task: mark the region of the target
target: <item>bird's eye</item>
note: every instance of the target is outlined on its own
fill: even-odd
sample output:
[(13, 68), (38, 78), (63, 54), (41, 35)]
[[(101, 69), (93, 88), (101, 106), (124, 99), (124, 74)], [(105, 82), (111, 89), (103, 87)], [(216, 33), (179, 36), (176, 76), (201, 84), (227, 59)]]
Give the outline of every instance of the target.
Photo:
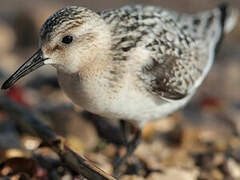
[(73, 41), (73, 37), (69, 35), (65, 36), (64, 36), (62, 40), (62, 43), (67, 44), (69, 44)]

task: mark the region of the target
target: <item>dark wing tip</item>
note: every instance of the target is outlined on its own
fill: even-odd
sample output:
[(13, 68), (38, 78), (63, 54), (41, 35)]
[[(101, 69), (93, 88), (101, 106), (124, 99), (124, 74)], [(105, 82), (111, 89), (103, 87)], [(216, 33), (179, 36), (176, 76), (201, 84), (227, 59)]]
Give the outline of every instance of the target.
[(228, 13), (227, 12), (229, 4), (226, 2), (223, 3), (219, 5), (219, 9), (221, 12), (221, 17), (220, 22), (221, 20), (222, 29), (224, 29), (225, 22), (227, 18)]
[(184, 98), (189, 94), (185, 93), (180, 93), (176, 91), (172, 92), (174, 91), (170, 92), (161, 92), (161, 96), (164, 98), (174, 100), (180, 100)]
[(221, 8), (225, 9), (224, 8), (226, 9), (229, 5), (229, 3), (227, 2), (223, 2), (220, 4), (219, 5), (220, 10)]
[(215, 51), (216, 52), (218, 52), (223, 39), (224, 33), (225, 24), (227, 19), (228, 14), (227, 10), (228, 12), (229, 3), (225, 2), (221, 3), (218, 7), (220, 11), (221, 14), (220, 19), (221, 31), (221, 35), (219, 40), (216, 46)]

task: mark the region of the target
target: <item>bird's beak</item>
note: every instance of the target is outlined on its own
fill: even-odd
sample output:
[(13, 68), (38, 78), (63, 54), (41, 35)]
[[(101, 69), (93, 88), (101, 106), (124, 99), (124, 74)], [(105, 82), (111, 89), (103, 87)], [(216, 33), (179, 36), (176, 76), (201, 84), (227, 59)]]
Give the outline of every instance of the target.
[(47, 60), (43, 58), (43, 53), (41, 49), (40, 49), (29, 59), (13, 74), (4, 82), (1, 88), (2, 89), (7, 89), (14, 85), (18, 80), (31, 72), (35, 70), (43, 65), (44, 65), (44, 60)]

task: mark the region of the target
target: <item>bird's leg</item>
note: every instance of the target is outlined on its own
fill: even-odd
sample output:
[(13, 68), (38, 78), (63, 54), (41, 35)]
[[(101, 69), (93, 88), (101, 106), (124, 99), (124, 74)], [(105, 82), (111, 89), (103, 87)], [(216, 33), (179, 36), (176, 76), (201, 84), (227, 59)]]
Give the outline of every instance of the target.
[[(113, 143), (118, 146), (121, 145), (125, 146), (127, 151), (125, 155), (122, 157), (120, 157), (115, 161), (114, 166), (114, 172), (113, 174), (117, 177), (121, 168), (124, 164), (129, 156), (133, 153), (139, 142), (141, 138), (141, 132), (137, 127), (130, 123), (126, 121), (122, 120), (120, 120), (120, 129), (115, 127), (109, 123), (108, 119), (99, 116), (86, 111), (85, 111), (81, 113), (82, 117), (88, 120), (93, 123), (98, 132), (99, 136), (103, 138), (109, 142)], [(131, 131), (133, 136), (131, 140), (128, 139), (131, 135)], [(114, 134), (114, 136), (111, 135)]]
[(124, 146), (127, 146), (128, 142), (129, 130), (130, 132), (129, 127), (128, 125), (127, 127), (127, 122), (123, 120), (120, 120), (119, 122), (120, 126), (120, 130), (121, 130), (123, 136), (123, 140)]
[[(123, 133), (123, 138), (125, 142), (126, 150), (127, 150), (125, 155), (122, 157), (118, 158), (114, 165), (114, 170), (113, 174), (116, 178), (119, 174), (119, 172), (121, 168), (124, 164), (129, 156), (131, 156), (134, 151), (139, 143), (141, 138), (141, 130), (132, 124), (127, 122), (128, 121), (120, 120), (120, 128), (122, 129)], [(130, 129), (128, 125), (130, 125), (133, 130), (133, 138), (130, 140), (128, 140), (129, 134), (129, 129)]]
[[(118, 146), (124, 144), (125, 142), (124, 136), (122, 130), (111, 123), (111, 120), (100, 116), (87, 111), (83, 111), (81, 114), (82, 117), (93, 124), (99, 136), (100, 137), (109, 143), (112, 143)], [(114, 133), (114, 137), (113, 135)]]

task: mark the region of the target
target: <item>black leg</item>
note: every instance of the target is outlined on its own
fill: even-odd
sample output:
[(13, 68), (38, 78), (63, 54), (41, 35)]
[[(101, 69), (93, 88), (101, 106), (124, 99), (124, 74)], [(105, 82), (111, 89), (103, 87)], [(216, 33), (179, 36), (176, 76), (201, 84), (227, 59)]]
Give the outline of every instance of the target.
[[(105, 118), (87, 111), (83, 111), (81, 114), (82, 117), (93, 124), (97, 131), (99, 136), (100, 137), (107, 141), (108, 143), (112, 143), (118, 146), (121, 145), (123, 145), (125, 142), (124, 136), (122, 130), (118, 127), (112, 124), (110, 119)], [(113, 135), (114, 133), (114, 137)]]
[[(120, 120), (120, 126), (123, 132), (123, 139), (124, 139), (126, 143), (125, 144), (127, 150), (126, 154), (122, 157), (121, 157), (116, 161), (114, 165), (114, 169), (113, 176), (118, 177), (119, 175), (120, 170), (122, 166), (126, 163), (128, 157), (130, 157), (136, 148), (139, 143), (141, 139), (141, 130), (138, 128), (127, 122), (123, 120)], [(134, 132), (133, 138), (129, 141), (128, 140), (129, 131), (130, 131), (127, 125), (131, 125), (134, 129), (133, 128)]]
[(126, 121), (122, 120), (119, 121), (120, 127), (120, 129), (122, 133), (120, 134), (122, 134), (123, 144), (125, 146), (127, 146), (128, 142), (129, 132), (130, 134), (129, 126), (126, 125), (128, 125)]
[[(124, 156), (117, 159), (114, 164), (114, 170), (113, 174), (117, 177), (118, 176), (121, 169), (124, 164), (129, 156), (133, 153), (140, 141), (141, 137), (141, 130), (132, 124), (126, 121), (122, 120), (120, 120), (120, 128), (114, 125), (107, 119), (97, 115), (91, 113), (86, 111), (85, 111), (81, 113), (82, 117), (91, 122), (92, 122), (96, 129), (100, 137), (108, 141), (109, 142), (114, 144), (118, 146), (121, 145), (121, 146), (125, 146), (127, 151), (125, 155)], [(129, 140), (130, 138), (129, 137), (131, 136), (131, 140)]]

